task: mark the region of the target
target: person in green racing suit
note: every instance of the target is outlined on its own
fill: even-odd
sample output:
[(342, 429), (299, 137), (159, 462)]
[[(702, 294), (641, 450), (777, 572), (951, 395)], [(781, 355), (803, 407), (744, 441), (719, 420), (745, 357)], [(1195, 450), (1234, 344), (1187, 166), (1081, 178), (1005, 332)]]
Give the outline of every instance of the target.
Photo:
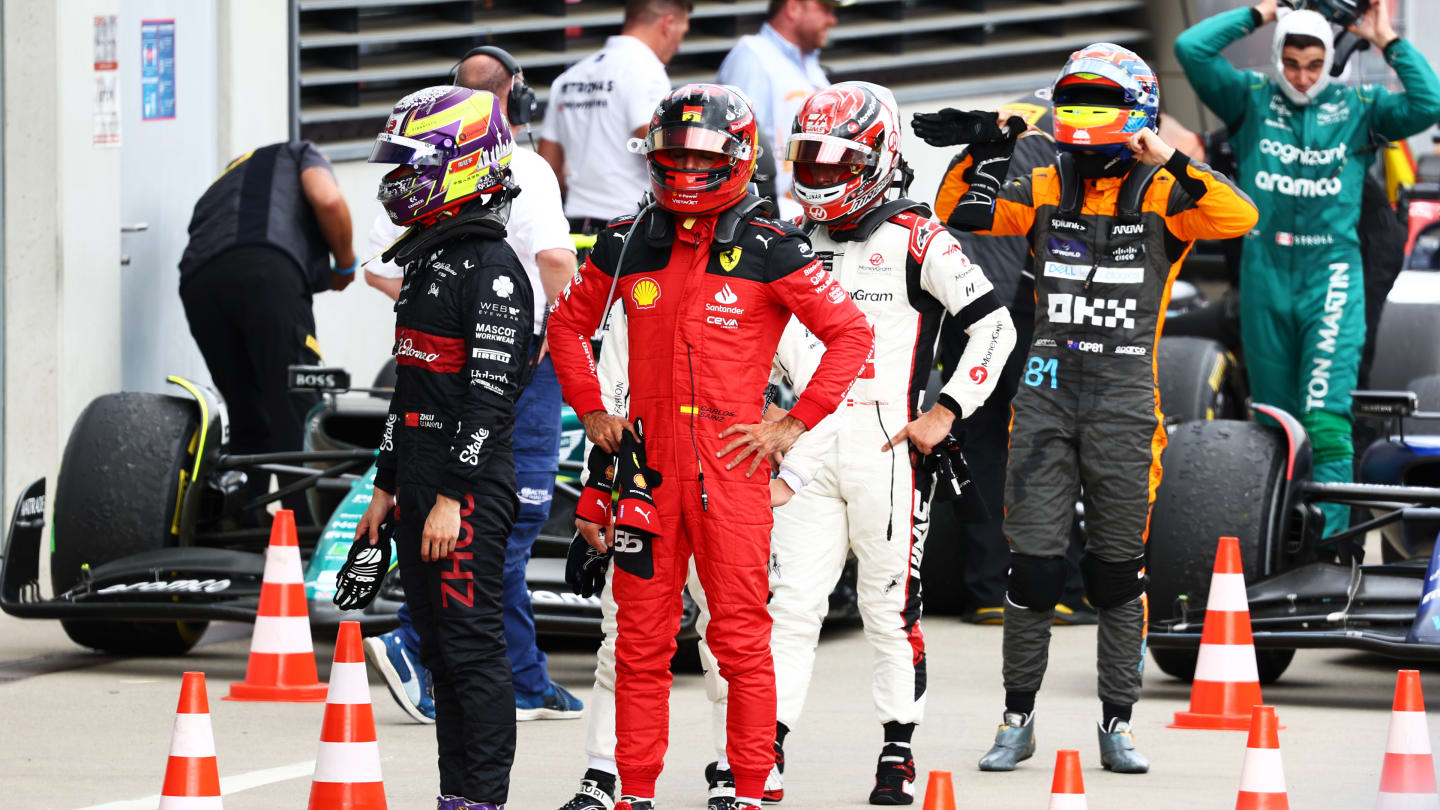
[[(1386, 2), (1377, 3), (1349, 29), (1380, 50), (1406, 89), (1396, 94), (1374, 85), (1351, 87), (1329, 81), (1334, 48), (1332, 26), (1315, 11), (1293, 11), (1279, 20), (1274, 36), (1275, 78), (1233, 68), (1221, 54), (1223, 49), (1276, 18), (1276, 0), (1265, 0), (1253, 8), (1234, 9), (1207, 19), (1185, 31), (1175, 42), (1175, 54), (1199, 97), (1227, 125), (1238, 168), (1236, 182), (1258, 205), (1261, 220), (1244, 244), (1241, 266), (1241, 327), (1252, 400), (1278, 406), (1298, 416), (1313, 444), (1315, 481), (1344, 482), (1352, 480), (1351, 390), (1355, 388), (1365, 334), (1365, 308), (1360, 244), (1357, 233), (1364, 177), (1376, 157), (1375, 144), (1404, 138), (1430, 127), (1440, 116), (1440, 81), (1416, 48), (1392, 30)], [(1349, 526), (1347, 506), (1324, 504), (1327, 535)]]

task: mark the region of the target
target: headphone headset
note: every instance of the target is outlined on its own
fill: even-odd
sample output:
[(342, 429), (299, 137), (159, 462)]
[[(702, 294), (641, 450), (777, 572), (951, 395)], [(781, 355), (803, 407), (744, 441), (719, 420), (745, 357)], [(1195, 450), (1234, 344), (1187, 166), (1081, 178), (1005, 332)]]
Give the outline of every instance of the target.
[[(507, 100), (506, 118), (511, 125), (527, 125), (535, 119), (538, 103), (535, 92), (521, 79), (512, 83)], [(510, 73), (512, 78), (520, 75), (521, 68), (517, 61), (506, 51), (500, 47), (486, 45), (473, 48), (463, 55), (450, 72), (450, 84), (456, 84), (461, 63), (473, 56), (487, 55), (499, 61)]]

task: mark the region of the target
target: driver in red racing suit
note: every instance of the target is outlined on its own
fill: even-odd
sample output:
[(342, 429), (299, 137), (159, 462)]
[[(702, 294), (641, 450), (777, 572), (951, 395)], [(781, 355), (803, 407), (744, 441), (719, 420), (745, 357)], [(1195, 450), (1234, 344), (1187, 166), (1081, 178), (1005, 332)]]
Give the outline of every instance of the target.
[[(767, 568), (771, 525), (768, 458), (833, 411), (871, 353), (873, 330), (842, 288), (831, 280), (800, 230), (759, 215), (763, 202), (745, 193), (756, 159), (756, 127), (749, 103), (736, 91), (716, 85), (689, 85), (672, 92), (657, 108), (644, 143), (658, 207), (610, 222), (549, 320), (550, 348), (566, 399), (583, 420), (590, 440), (612, 452), (629, 423), (606, 412), (589, 343), (613, 295), (624, 304), (630, 336), (631, 418), (643, 418), (648, 462), (662, 477), (653, 494), (660, 527), (657, 536), (637, 545), (631, 537), (618, 548), (613, 584), (618, 611), (616, 704), (617, 760), (623, 798), (615, 810), (650, 810), (667, 743), (670, 668), (682, 605), (680, 598), (692, 553), (713, 613), (707, 638), (730, 689), (727, 756), (735, 777), (736, 809), (758, 808), (773, 760), (776, 699), (771, 655)], [(828, 347), (800, 400), (783, 421), (762, 425), (760, 404), (777, 344), (792, 313)], [(598, 525), (577, 520), (577, 527), (599, 548)]]

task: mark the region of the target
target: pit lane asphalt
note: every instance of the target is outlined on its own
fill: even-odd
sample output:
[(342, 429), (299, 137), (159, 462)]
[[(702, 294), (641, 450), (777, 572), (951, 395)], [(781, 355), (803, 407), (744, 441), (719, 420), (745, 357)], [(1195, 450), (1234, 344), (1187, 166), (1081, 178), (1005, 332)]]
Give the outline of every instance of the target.
[[(304, 808), (323, 710), (321, 704), (241, 704), (219, 699), (245, 674), (247, 639), (235, 627), (220, 625), (218, 641), (171, 659), (109, 659), (0, 684), (5, 740), (0, 752), (5, 789), (0, 805), (11, 810), (82, 808), (156, 796), (162, 783), (181, 672), (196, 668), (206, 673), (220, 772), (227, 784), (248, 788), (225, 795), (227, 810)], [(1149, 776), (1119, 776), (1102, 771), (1097, 763), (1093, 627), (1055, 628), (1049, 677), (1038, 702), (1038, 754), (1012, 774), (981, 774), (974, 766), (991, 739), (1004, 693), (1000, 681), (1000, 628), (968, 626), (946, 616), (925, 619), (929, 667), (928, 712), (914, 739), (921, 786), (929, 769), (951, 769), (962, 808), (1045, 807), (1057, 748), (1080, 749), (1090, 807), (1216, 808), (1233, 806), (1244, 752), (1245, 733), (1166, 730), (1173, 712), (1187, 707), (1188, 689), (1147, 664), (1144, 695), (1136, 711), (1137, 742), (1154, 764)], [(1359, 808), (1373, 805), (1386, 741), (1396, 662), (1340, 651), (1301, 651), (1283, 679), (1264, 693), (1285, 726), (1280, 739), (1292, 807)], [(828, 631), (822, 640), (804, 722), (789, 736), (785, 808), (865, 808), (880, 738), (869, 695), (871, 653), (858, 625)], [(567, 799), (584, 767), (584, 720), (524, 722), (520, 728), (510, 805), (511, 810), (553, 810)], [(434, 728), (410, 723), (374, 675), (371, 687), (389, 806), (397, 810), (434, 807)], [(703, 767), (711, 758), (708, 708), (700, 675), (680, 674), (672, 696), (671, 747), (659, 788), (661, 808), (704, 808)], [(0, 664), (55, 654), (90, 663), (54, 623), (0, 618)], [(594, 651), (572, 645), (550, 653), (551, 676), (588, 699)], [(1440, 671), (1421, 678), (1432, 705), (1440, 700)], [(322, 680), (328, 676), (331, 644), (316, 642)], [(114, 804), (114, 808), (156, 806), (153, 797), (146, 803)], [(1431, 717), (1432, 745), (1440, 728), (1440, 717)]]

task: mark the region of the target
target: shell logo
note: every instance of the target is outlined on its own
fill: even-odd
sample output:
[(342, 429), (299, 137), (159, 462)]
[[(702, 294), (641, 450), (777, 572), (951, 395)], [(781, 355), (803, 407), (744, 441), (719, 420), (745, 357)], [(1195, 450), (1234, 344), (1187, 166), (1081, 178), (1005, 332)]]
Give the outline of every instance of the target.
[(646, 479), (640, 474), (636, 474), (633, 478), (633, 482), (637, 488), (645, 488), (647, 485)]
[(638, 308), (643, 309), (654, 307), (661, 295), (661, 289), (657, 282), (648, 276), (637, 281), (632, 288), (631, 295), (632, 299)]

